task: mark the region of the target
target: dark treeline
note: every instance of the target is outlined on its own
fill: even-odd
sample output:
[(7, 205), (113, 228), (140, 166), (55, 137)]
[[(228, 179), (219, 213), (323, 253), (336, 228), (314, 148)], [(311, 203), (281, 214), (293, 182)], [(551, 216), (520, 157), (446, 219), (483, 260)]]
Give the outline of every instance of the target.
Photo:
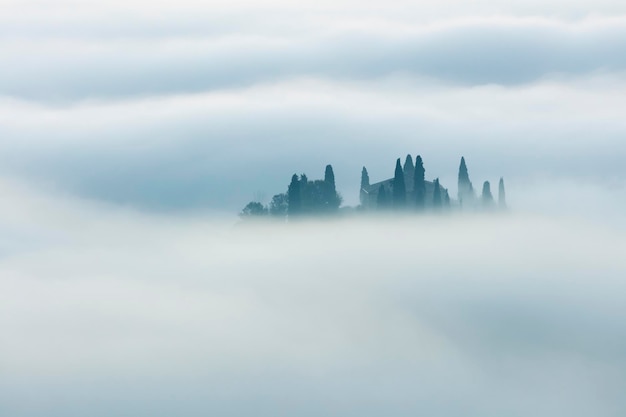
[[(497, 207), (502, 209), (506, 207), (504, 183), (503, 177), (499, 180), (497, 206), (492, 195), (489, 181), (484, 181), (481, 196), (476, 195), (471, 181), (465, 158), (461, 158), (458, 173), (458, 189), (457, 200), (451, 199), (447, 188), (440, 184), (439, 177), (430, 181), (426, 180), (426, 170), (421, 156), (417, 155), (414, 161), (411, 155), (407, 155), (403, 166), (400, 158), (396, 159), (394, 177), (371, 184), (367, 168), (363, 167), (361, 174), (361, 183), (359, 195), (360, 203), (356, 208), (341, 206), (341, 210), (360, 212), (409, 211), (418, 212), (437, 212), (449, 210), (489, 210)], [(334, 171), (331, 165), (327, 165), (323, 179), (309, 180), (306, 174), (293, 174), (285, 192), (273, 196), (268, 206), (256, 201), (248, 203), (239, 215), (243, 218), (266, 216), (279, 219), (294, 219), (307, 216), (332, 216), (339, 212), (343, 197), (336, 191)]]
[(324, 179), (309, 180), (306, 174), (293, 175), (285, 193), (274, 195), (268, 207), (263, 206), (260, 202), (249, 202), (240, 214), (243, 217), (270, 215), (276, 218), (295, 218), (310, 215), (332, 215), (337, 213), (343, 199), (336, 190), (334, 173), (331, 165), (327, 165), (325, 170)]

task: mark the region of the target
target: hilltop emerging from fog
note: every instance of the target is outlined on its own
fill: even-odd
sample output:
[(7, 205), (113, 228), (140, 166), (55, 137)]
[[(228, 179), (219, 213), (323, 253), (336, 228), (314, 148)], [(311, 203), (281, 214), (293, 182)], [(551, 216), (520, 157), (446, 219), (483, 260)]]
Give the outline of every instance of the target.
[(407, 155), (404, 165), (397, 158), (394, 177), (371, 184), (366, 166), (362, 168), (360, 191), (360, 203), (356, 208), (341, 206), (342, 198), (336, 189), (333, 169), (331, 165), (326, 166), (324, 179), (309, 180), (306, 174), (294, 174), (286, 192), (274, 195), (268, 207), (257, 201), (249, 202), (239, 215), (243, 218), (255, 218), (265, 216), (286, 220), (304, 216), (329, 216), (341, 211), (372, 212), (397, 211), (420, 213), (429, 211), (436, 212), (447, 210), (481, 210), (506, 209), (506, 201), (503, 177), (499, 181), (497, 206), (494, 200), (489, 181), (484, 182), (480, 196), (477, 195), (471, 182), (464, 157), (461, 158), (458, 175), (458, 192), (457, 199), (451, 199), (448, 189), (441, 185), (438, 177), (431, 181), (426, 180), (424, 165), (421, 156), (417, 155), (414, 162), (411, 155)]

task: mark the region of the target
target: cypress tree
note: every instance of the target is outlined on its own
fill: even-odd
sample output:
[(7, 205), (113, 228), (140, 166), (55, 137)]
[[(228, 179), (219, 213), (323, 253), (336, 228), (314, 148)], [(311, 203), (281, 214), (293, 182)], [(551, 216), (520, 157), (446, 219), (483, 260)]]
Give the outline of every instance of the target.
[(499, 182), (498, 205), (500, 209), (505, 209), (506, 207), (506, 200), (504, 182), (502, 176), (499, 181)]
[(339, 206), (339, 199), (337, 195), (335, 183), (335, 178), (332, 166), (330, 164), (325, 167), (324, 188), (324, 202), (326, 207), (328, 211), (336, 211)]
[(433, 207), (435, 210), (439, 210), (441, 208), (442, 204), (442, 198), (440, 186), (439, 182), (439, 178), (435, 179), (433, 185), (434, 185), (433, 196)]
[(298, 214), (302, 214), (309, 213), (314, 210), (315, 204), (315, 198), (312, 187), (311, 187), (306, 174), (302, 173), (299, 178), (299, 196), (300, 200), (299, 205)]
[(468, 171), (464, 157), (461, 158), (458, 176), (458, 195), (459, 201), (462, 205), (466, 200), (473, 200), (473, 187), (469, 177)]
[(412, 157), (410, 154), (407, 154), (403, 168), (405, 171), (410, 170), (412, 171), (414, 169), (414, 165)]
[(398, 158), (396, 164), (395, 173), (393, 181), (393, 206), (398, 209), (403, 208), (406, 204), (406, 189), (404, 179), (404, 173), (401, 164), (400, 158)]
[(405, 184), (405, 188), (408, 194), (412, 189), (413, 191), (413, 186), (415, 166), (414, 166), (412, 157), (409, 153), (406, 157), (405, 162), (403, 168)]
[(365, 189), (369, 187), (370, 185), (368, 172), (365, 166), (362, 168), (361, 179), (361, 189)]
[(335, 179), (333, 169), (331, 165), (330, 164), (326, 166), (325, 171), (325, 175), (324, 179), (325, 183), (329, 185), (329, 188), (330, 186), (334, 192), (335, 190)]
[(359, 195), (360, 199), (361, 206), (365, 207), (367, 205), (367, 201), (370, 184), (369, 176), (366, 167), (362, 167), (361, 180), (361, 186)]
[(417, 210), (421, 210), (424, 208), (426, 191), (425, 186), (425, 170), (423, 166), (423, 162), (421, 157), (419, 154), (416, 158), (414, 172), (414, 179), (415, 201)]
[(493, 197), (490, 189), (490, 185), (489, 181), (485, 181), (483, 185), (482, 194), (482, 201), (484, 206), (489, 207), (493, 205)]
[(377, 206), (378, 210), (383, 210), (387, 208), (388, 206), (388, 199), (386, 193), (385, 188), (383, 184), (381, 184), (378, 190), (377, 201)]
[(288, 218), (297, 217), (301, 212), (301, 193), (300, 182), (297, 175), (295, 173), (292, 177), (291, 182), (288, 188)]

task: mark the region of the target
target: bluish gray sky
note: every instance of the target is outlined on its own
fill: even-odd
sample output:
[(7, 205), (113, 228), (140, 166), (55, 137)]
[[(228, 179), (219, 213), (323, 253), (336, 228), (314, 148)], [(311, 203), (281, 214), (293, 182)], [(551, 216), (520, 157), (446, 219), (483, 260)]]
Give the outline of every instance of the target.
[(459, 156), (465, 155), (475, 184), (505, 176), (513, 186), (542, 178), (575, 178), (586, 182), (623, 181), (624, 138), (626, 6), (616, 1), (489, 2), (366, 2), (231, 2), (146, 2), (135, 0), (127, 2), (9, 1), (0, 5), (0, 174), (89, 198), (152, 211), (175, 210), (224, 210), (234, 212), (251, 199), (269, 200), (273, 194), (283, 191), (294, 171), (318, 178), (328, 162), (335, 167), (338, 186), (348, 204), (356, 203), (361, 166), (367, 166), (374, 181), (391, 176), (396, 157), (423, 154), (429, 180), (438, 176), (454, 195)]

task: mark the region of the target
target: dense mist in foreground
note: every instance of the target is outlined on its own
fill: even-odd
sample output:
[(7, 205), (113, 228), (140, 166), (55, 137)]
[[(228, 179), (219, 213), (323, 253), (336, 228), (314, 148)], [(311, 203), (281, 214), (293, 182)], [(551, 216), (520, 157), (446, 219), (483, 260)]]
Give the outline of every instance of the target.
[[(626, 239), (623, 216), (615, 209), (598, 213), (598, 207), (609, 207), (604, 199), (586, 216), (584, 204), (566, 216), (556, 216), (556, 210), (515, 210), (503, 215), (428, 216), (396, 219), (371, 218), (302, 222), (298, 224), (254, 223), (234, 225), (235, 220), (152, 215), (41, 193), (3, 180), (0, 187), (4, 200), (0, 210), (0, 415), (7, 416), (326, 416), (623, 416), (626, 411), (626, 306), (623, 295), (626, 289)], [(565, 187), (550, 191), (554, 201), (568, 202)], [(612, 194), (588, 187), (585, 192), (593, 201)]]

